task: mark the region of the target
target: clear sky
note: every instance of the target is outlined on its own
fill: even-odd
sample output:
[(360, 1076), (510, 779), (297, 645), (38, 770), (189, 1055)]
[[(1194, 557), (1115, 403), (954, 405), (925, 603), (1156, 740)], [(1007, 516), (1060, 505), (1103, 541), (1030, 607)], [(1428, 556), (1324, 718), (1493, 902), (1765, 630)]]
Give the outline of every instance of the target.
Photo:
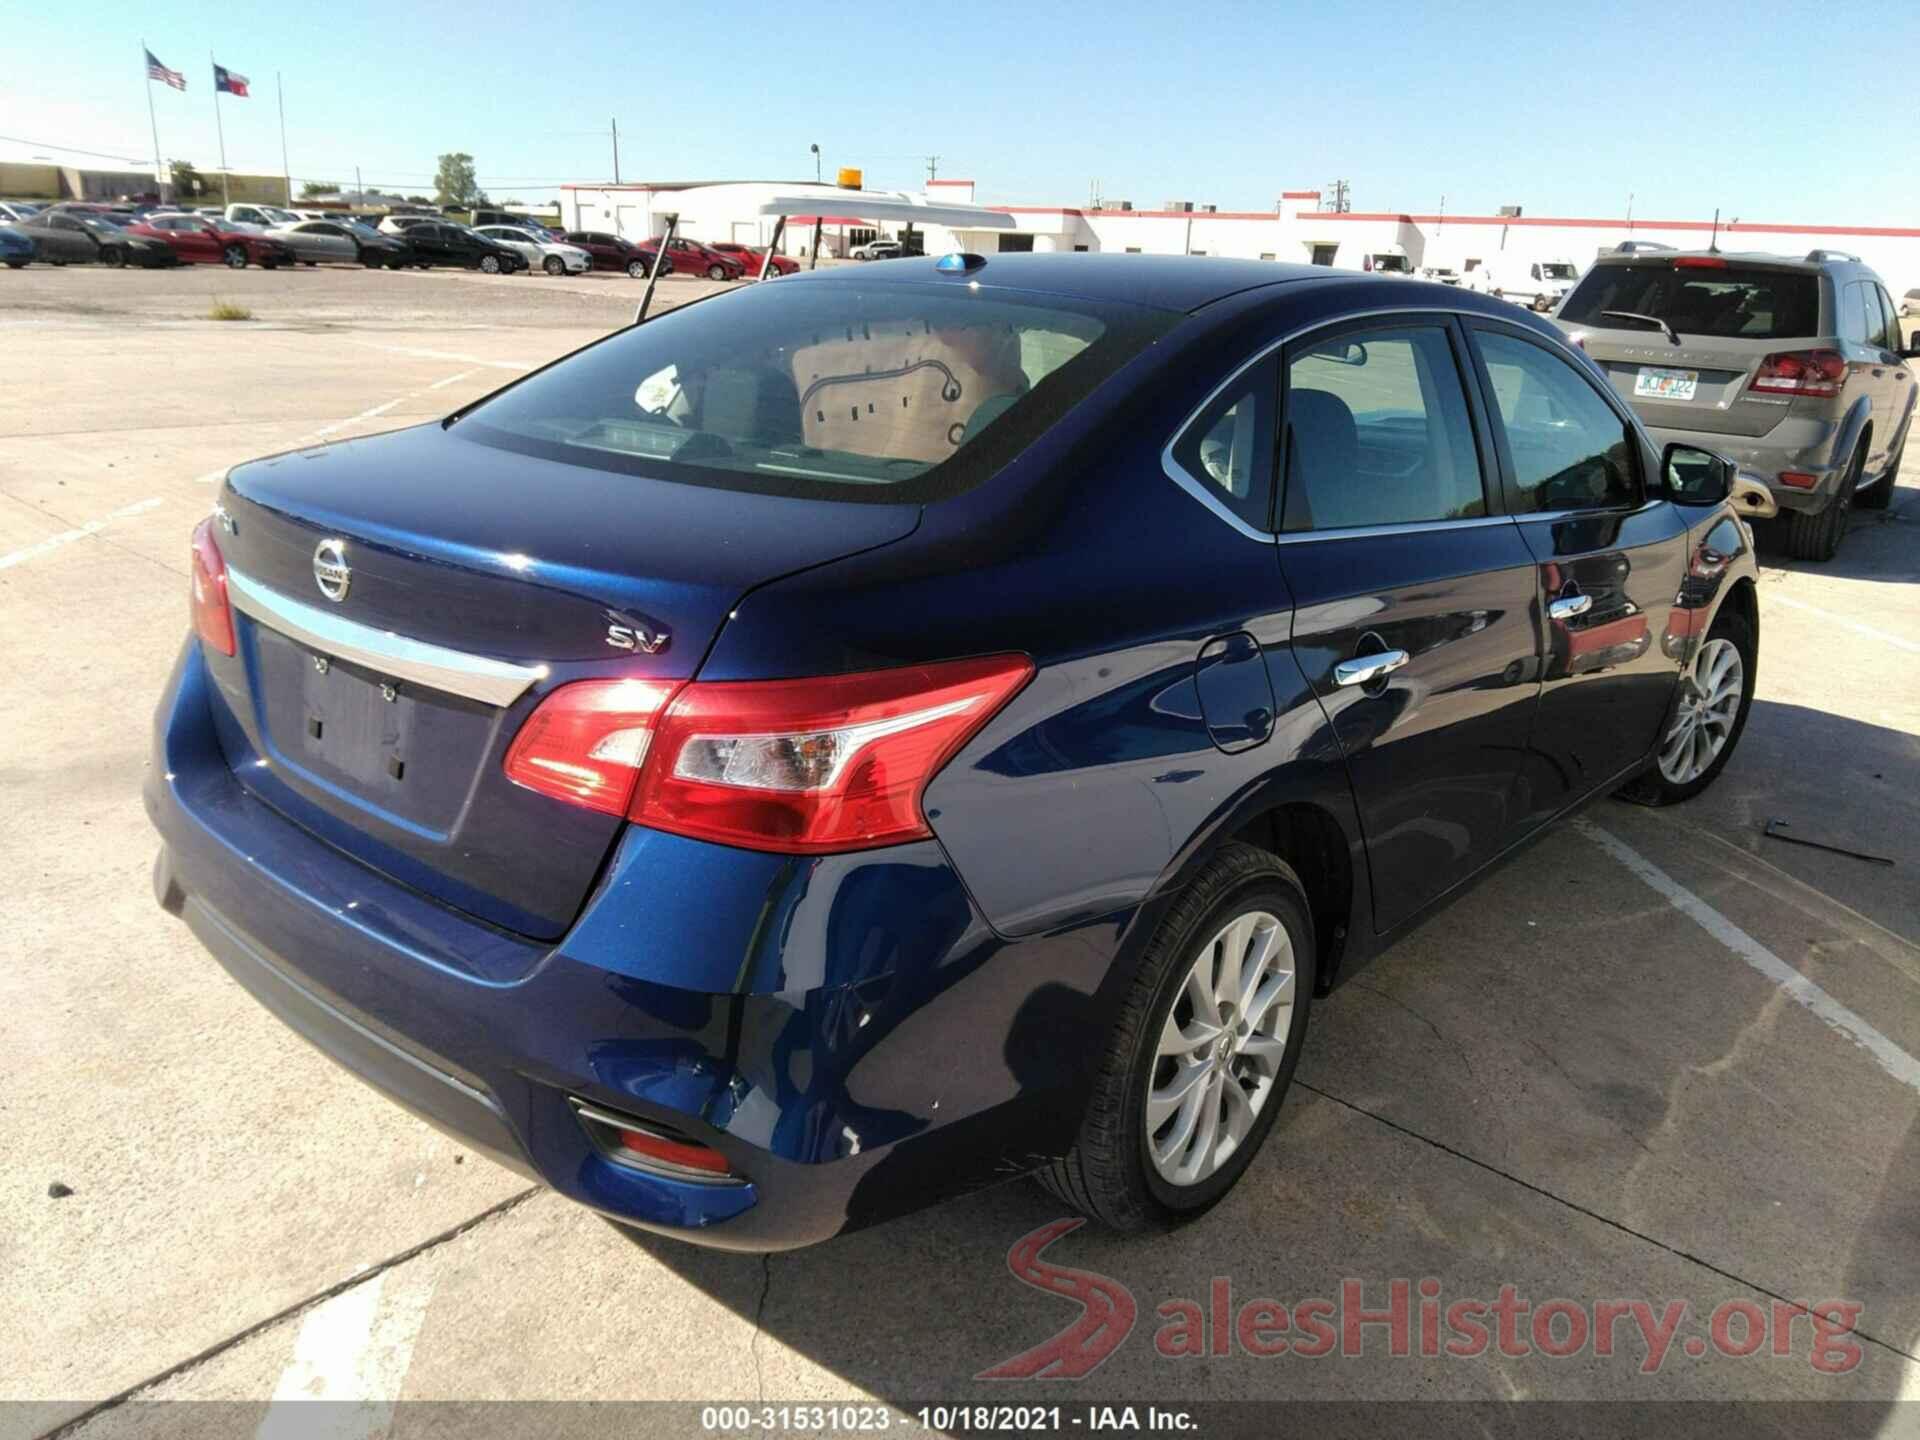
[(942, 177), (977, 178), (983, 203), (1086, 203), (1091, 185), (1147, 208), (1177, 197), (1231, 209), (1270, 209), (1280, 192), (1348, 178), (1356, 208), (1477, 213), (1519, 203), (1531, 214), (1618, 216), (1691, 219), (1722, 211), (1748, 220), (1916, 225), (1920, 211), (1920, 0), (1854, 0), (1753, 6), (1634, 0), (1212, 4), (877, 0), (448, 3), (190, 4), (182, 0), (89, 0), (83, 4), (17, 4), (6, 23), (0, 158), (113, 163), (47, 149), (54, 144), (131, 158), (152, 156), (139, 43), (190, 80), (186, 94), (153, 86), (163, 151), (210, 171), (218, 162), (208, 52), (253, 81), (253, 99), (221, 99), (231, 166), (270, 173), (281, 167), (274, 75), (283, 74), (293, 176), (350, 183), (357, 163), (370, 187), (428, 191), (439, 152), (468, 150), (493, 198), (551, 198), (559, 182), (611, 179), (608, 119), (619, 118), (623, 179), (787, 179), (811, 176), (816, 141), (827, 166), (863, 166), (870, 185), (918, 189), (933, 153)]

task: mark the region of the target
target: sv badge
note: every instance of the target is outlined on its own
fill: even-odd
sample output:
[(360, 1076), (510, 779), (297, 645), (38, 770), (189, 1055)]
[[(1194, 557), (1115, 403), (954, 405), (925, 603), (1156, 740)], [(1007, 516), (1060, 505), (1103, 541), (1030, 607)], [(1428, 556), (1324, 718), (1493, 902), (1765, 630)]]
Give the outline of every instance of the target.
[(609, 623), (605, 636), (606, 645), (618, 650), (656, 654), (666, 649), (670, 639), (670, 633), (662, 627), (653, 627), (618, 612), (608, 611)]

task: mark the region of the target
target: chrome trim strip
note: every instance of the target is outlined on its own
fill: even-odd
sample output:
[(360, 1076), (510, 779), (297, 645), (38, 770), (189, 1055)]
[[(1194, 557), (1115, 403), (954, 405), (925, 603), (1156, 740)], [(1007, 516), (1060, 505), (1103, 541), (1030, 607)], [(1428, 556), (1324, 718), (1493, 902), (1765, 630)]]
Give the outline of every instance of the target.
[(1280, 545), (1298, 544), (1313, 541), (1337, 541), (1345, 539), (1419, 533), (1446, 530), (1450, 531), (1513, 524), (1515, 517), (1506, 515), (1413, 522), (1404, 522), (1382, 525), (1319, 529), (1308, 531), (1284, 532), (1267, 538)]
[(335, 658), (361, 664), (384, 675), (500, 707), (513, 703), (533, 684), (549, 674), (546, 666), (525, 666), (456, 651), (364, 625), (281, 594), (229, 567), (225, 575), (231, 605), (278, 632)]
[(1262, 542), (1296, 543), (1302, 539), (1406, 532), (1479, 523), (1504, 523), (1515, 519), (1544, 517), (1499, 516), (1469, 521), (1418, 522), (1405, 525), (1357, 528), (1341, 531), (1298, 532), (1296, 537), (1261, 530), (1247, 523), (1209, 492), (1206, 484), (1179, 465), (1173, 457), (1174, 448), (1196, 419), (1245, 373), (1294, 340), (1317, 331), (1371, 319), (1405, 317), (1413, 321), (1426, 314), (1445, 317), (1460, 316), (1516, 326), (1540, 343), (1559, 349), (1573, 363), (1580, 364), (1579, 352), (1557, 336), (1546, 336), (1503, 315), (1478, 308), (1436, 305), (1372, 309), (1319, 319), (1284, 334), (1249, 357), (1215, 388), (1174, 428), (1173, 436), (1161, 452), (1162, 469), (1172, 481), (1242, 536)]

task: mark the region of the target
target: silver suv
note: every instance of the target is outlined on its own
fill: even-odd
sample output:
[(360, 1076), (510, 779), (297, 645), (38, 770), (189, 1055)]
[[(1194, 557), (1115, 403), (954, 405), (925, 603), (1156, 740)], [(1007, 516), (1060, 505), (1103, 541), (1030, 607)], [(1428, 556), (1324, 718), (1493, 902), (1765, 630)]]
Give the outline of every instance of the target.
[(1878, 276), (1853, 256), (1817, 249), (1802, 258), (1722, 252), (1603, 255), (1558, 308), (1555, 321), (1589, 354), (1662, 445), (1677, 441), (1718, 451), (1765, 484), (1783, 518), (1789, 555), (1810, 560), (1830, 559), (1847, 530), (1853, 505), (1883, 509), (1892, 495), (1919, 388), (1904, 359), (1920, 353), (1904, 347), (1895, 305)]

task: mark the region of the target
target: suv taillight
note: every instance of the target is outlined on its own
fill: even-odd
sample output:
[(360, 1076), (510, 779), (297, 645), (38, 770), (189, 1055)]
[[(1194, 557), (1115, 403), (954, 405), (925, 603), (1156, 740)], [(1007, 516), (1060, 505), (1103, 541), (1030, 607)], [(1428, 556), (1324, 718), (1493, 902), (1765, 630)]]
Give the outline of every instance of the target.
[(636, 680), (582, 681), (557, 688), (531, 715), (505, 757), (507, 778), (538, 792), (660, 829), (726, 844), (786, 853), (830, 853), (895, 844), (930, 835), (920, 798), (936, 772), (1026, 683), (1034, 668), (1024, 656), (994, 657), (811, 679), (755, 682), (693, 682), (679, 686)]
[(1765, 393), (1828, 397), (1839, 395), (1847, 370), (1847, 362), (1840, 353), (1827, 350), (1798, 351), (1769, 354), (1763, 359), (1750, 386), (1751, 390)]
[(226, 566), (212, 534), (213, 520), (209, 517), (198, 524), (192, 534), (190, 558), (190, 612), (194, 628), (203, 643), (228, 656), (236, 654), (235, 636), (226, 580)]

